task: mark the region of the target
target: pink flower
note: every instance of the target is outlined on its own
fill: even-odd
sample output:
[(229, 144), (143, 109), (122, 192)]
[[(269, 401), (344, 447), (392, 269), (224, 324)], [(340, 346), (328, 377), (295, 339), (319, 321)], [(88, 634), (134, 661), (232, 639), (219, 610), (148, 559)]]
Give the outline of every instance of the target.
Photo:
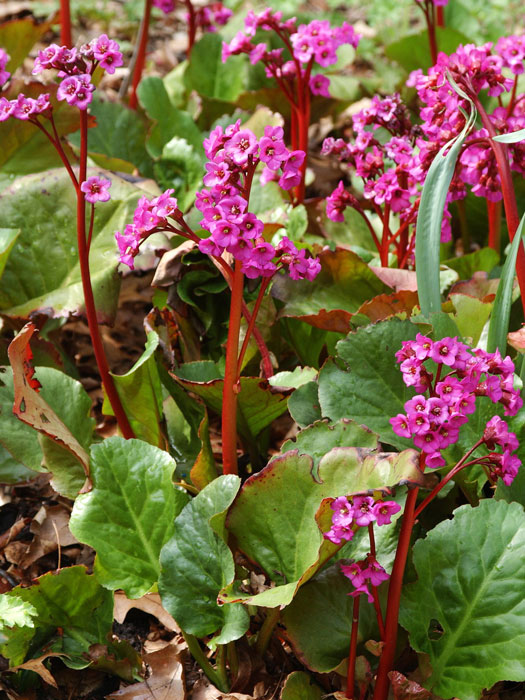
[(373, 510), (374, 502), (374, 498), (367, 496), (355, 496), (353, 499), (353, 505), (354, 519), (357, 525), (361, 527), (366, 526), (376, 520), (376, 517)]
[(380, 526), (391, 523), (391, 516), (400, 511), (401, 507), (399, 504), (394, 501), (378, 501), (372, 508), (378, 526)]
[(322, 96), (327, 98), (331, 97), (329, 90), (330, 80), (328, 77), (321, 74), (316, 74), (310, 78), (309, 86), (312, 94)]
[(80, 187), (81, 191), (85, 193), (85, 200), (91, 203), (104, 202), (110, 200), (110, 195), (108, 191), (112, 184), (110, 180), (96, 176), (92, 176), (82, 183)]

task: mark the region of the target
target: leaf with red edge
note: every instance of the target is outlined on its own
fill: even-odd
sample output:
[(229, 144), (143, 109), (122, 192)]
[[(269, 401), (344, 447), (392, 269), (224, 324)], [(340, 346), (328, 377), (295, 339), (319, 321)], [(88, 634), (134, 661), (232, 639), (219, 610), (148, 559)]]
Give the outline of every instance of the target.
[(388, 288), (359, 256), (351, 251), (338, 247), (335, 251), (322, 250), (319, 256), (322, 270), (313, 282), (306, 280), (295, 281), (286, 276), (277, 276), (272, 287), (272, 295), (285, 303), (280, 315), (300, 319), (315, 327), (325, 330), (346, 333), (350, 330), (350, 320), (352, 316), (367, 299), (388, 291)]
[(14, 384), (14, 404), (13, 411), (18, 418), (38, 431), (62, 445), (78, 459), (84, 470), (86, 481), (82, 490), (84, 492), (90, 488), (89, 471), (89, 455), (60, 419), (39, 394), (36, 389), (41, 387), (39, 383), (34, 377), (34, 369), (31, 363), (32, 354), (29, 345), (30, 340), (36, 329), (34, 323), (28, 323), (10, 344), (8, 350), (9, 359), (13, 370)]

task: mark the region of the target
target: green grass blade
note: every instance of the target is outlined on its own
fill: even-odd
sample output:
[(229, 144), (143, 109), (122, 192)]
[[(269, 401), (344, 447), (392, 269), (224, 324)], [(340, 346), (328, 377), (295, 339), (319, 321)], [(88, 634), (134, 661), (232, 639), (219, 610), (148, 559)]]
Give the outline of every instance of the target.
[[(416, 244), (415, 251), (416, 269), (419, 300), (422, 314), (427, 317), (432, 313), (441, 310), (441, 299), (439, 278), (441, 226), (447, 193), (453, 176), (458, 156), (462, 145), (476, 118), (476, 110), (471, 102), (471, 112), (461, 133), (445, 145), (438, 153), (429, 169), (422, 192), (416, 227)], [(462, 96), (469, 98), (449, 79), (454, 89)]]
[(515, 273), (516, 260), (525, 225), (525, 214), (521, 220), (512, 243), (503, 268), (497, 291), (489, 325), (489, 329), (487, 343), (487, 350), (493, 353), (497, 348), (504, 356), (506, 352), (507, 338), (512, 300), (512, 292)]
[(493, 137), (493, 140), (502, 143), (510, 144), (519, 142), (525, 140), (525, 128), (514, 132)]

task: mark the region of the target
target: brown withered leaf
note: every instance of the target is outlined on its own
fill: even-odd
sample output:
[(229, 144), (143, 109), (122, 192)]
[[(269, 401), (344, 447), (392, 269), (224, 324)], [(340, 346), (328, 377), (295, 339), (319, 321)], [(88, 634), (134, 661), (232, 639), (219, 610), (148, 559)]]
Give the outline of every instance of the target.
[(477, 298), (484, 302), (489, 302), (494, 301), (499, 282), (499, 279), (489, 279), (486, 271), (477, 271), (469, 281), (461, 281), (454, 284), (449, 291), (449, 295), (457, 293), (464, 294)]
[(35, 659), (31, 659), (18, 666), (7, 669), (8, 672), (16, 672), (20, 670), (29, 670), (36, 673), (48, 684), (56, 688), (58, 688), (57, 684), (51, 673), (44, 664), (45, 660), (51, 657), (62, 657), (68, 655), (61, 653), (53, 653), (49, 652)]
[(123, 623), (130, 609), (135, 608), (147, 613), (157, 618), (157, 620), (169, 630), (175, 632), (180, 633), (180, 628), (172, 617), (162, 606), (159, 594), (153, 593), (145, 595), (137, 600), (129, 599), (122, 591), (117, 591), (114, 597), (114, 617), (117, 622)]
[(508, 343), (516, 350), (521, 353), (525, 353), (525, 325), (517, 331), (508, 333), (507, 338)]
[(205, 679), (199, 679), (192, 688), (191, 700), (256, 700), (262, 696), (258, 693), (253, 695), (249, 695), (238, 693), (223, 693)]
[(145, 681), (128, 686), (107, 696), (107, 700), (184, 700), (186, 696), (184, 678), (184, 671), (179, 652), (175, 646), (168, 644), (164, 648), (150, 654), (144, 655), (143, 660), (149, 666), (151, 674)]
[(86, 475), (86, 481), (81, 492), (85, 492), (91, 488), (91, 483), (89, 479), (89, 458), (88, 454), (60, 419), (38, 393), (40, 385), (34, 376), (35, 371), (32, 365), (32, 354), (30, 346), (30, 340), (36, 329), (35, 325), (31, 322), (25, 325), (9, 346), (8, 351), (9, 360), (13, 370), (14, 392), (14, 403), (13, 412), (22, 421), (62, 445), (78, 459), (82, 466)]
[(77, 541), (69, 530), (69, 523), (70, 513), (67, 508), (61, 505), (49, 507), (43, 506), (35, 516), (31, 524), (30, 528), (35, 536), (28, 549), (25, 555), (19, 563), (21, 567), (25, 569), (40, 558), (51, 552), (55, 551), (60, 547), (66, 547), (77, 543)]
[(415, 308), (419, 303), (417, 292), (409, 290), (401, 290), (393, 294), (381, 294), (366, 302), (359, 308), (357, 313), (361, 313), (365, 315), (373, 322), (384, 320), (402, 312), (406, 313), (409, 318)]

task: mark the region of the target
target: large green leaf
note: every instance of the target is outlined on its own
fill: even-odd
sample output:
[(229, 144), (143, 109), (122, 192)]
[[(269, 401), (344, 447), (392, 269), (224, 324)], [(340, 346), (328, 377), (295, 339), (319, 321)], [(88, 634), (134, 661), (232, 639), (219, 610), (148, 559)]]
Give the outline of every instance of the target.
[(321, 271), (313, 282), (307, 280), (295, 281), (286, 276), (277, 275), (272, 288), (272, 295), (284, 303), (281, 315), (295, 317), (321, 329), (346, 333), (350, 328), (349, 322), (351, 317), (365, 301), (388, 290), (385, 286), (360, 257), (351, 251), (344, 249), (336, 249), (335, 251), (325, 250), (320, 253)]
[[(152, 161), (146, 150), (146, 130), (143, 118), (135, 111), (115, 102), (106, 102), (99, 100), (94, 100), (90, 106), (90, 114), (96, 117), (96, 126), (89, 130), (88, 139), (88, 152), (90, 157), (98, 166), (108, 169), (132, 173), (135, 168), (144, 176), (152, 178), (153, 172)], [(76, 148), (80, 148), (80, 132), (76, 132), (67, 138)]]
[(52, 23), (51, 21), (38, 22), (32, 17), (25, 17), (21, 19), (14, 19), (0, 24), (0, 46), (9, 54), (10, 58), (6, 68), (12, 73), (21, 65), (26, 58), (36, 42), (48, 31)]
[(220, 607), (217, 602), (218, 593), (225, 584), (232, 580), (235, 570), (233, 556), (225, 541), (224, 526), (224, 515), (236, 495), (240, 485), (239, 477), (225, 474), (209, 484), (194, 498), (187, 505), (176, 519), (173, 537), (165, 545), (161, 554), (161, 571), (159, 587), (163, 605), (179, 624), (185, 632), (201, 637), (222, 630), (214, 642), (224, 644), (239, 638), (245, 633), (249, 623), (249, 617), (245, 609), (239, 605)]
[(88, 574), (84, 566), (75, 566), (46, 574), (36, 579), (33, 585), (29, 587), (18, 586), (5, 593), (2, 597), (31, 605), (34, 627), (27, 626), (27, 620), (20, 620), (23, 624), (14, 626), (9, 630), (7, 641), (0, 646), (0, 651), (9, 661), (11, 666), (16, 666), (22, 663), (28, 654), (35, 655), (44, 646), (54, 652), (62, 652), (68, 656), (66, 663), (74, 668), (84, 668), (90, 664), (88, 653), (91, 645), (107, 643), (113, 621), (113, 594), (100, 586), (95, 577)]
[[(19, 178), (0, 195), (0, 219), (6, 227), (19, 228), (21, 232), (7, 262), (0, 285), (0, 308), (7, 316), (26, 317), (36, 311), (53, 316), (67, 316), (83, 309), (83, 297), (76, 243), (76, 197), (67, 173), (61, 170)], [(117, 256), (114, 238), (115, 231), (124, 227), (131, 220), (139, 193), (136, 188), (113, 174), (108, 175), (112, 181), (111, 200), (96, 207), (93, 239), (90, 257), (91, 277), (100, 320), (111, 318), (115, 311), (120, 280), (116, 272)], [(91, 176), (100, 171), (90, 171)]]
[[(266, 380), (254, 377), (240, 377), (241, 390), (238, 396), (237, 421), (239, 431), (242, 436), (248, 439), (256, 437), (263, 429), (269, 425), (286, 410), (287, 402), (287, 394), (272, 389)], [(198, 362), (184, 364), (177, 371), (177, 379), (183, 387), (201, 397), (210, 408), (220, 415), (222, 408), (223, 379), (209, 379), (203, 374), (213, 363)], [(200, 381), (194, 380), (196, 376), (200, 377)]]
[[(349, 580), (342, 574), (338, 563), (319, 573), (314, 580), (308, 582), (301, 588), (296, 597), (283, 613), (283, 622), (287, 631), (287, 636), (293, 647), (296, 655), (310, 669), (324, 674), (335, 670), (348, 655), (348, 651), (352, 626), (353, 599), (349, 594), (354, 588)], [(374, 608), (361, 595), (358, 634), (358, 642), (363, 643), (377, 634)]]
[(204, 157), (184, 138), (175, 135), (163, 148), (160, 160), (154, 166), (156, 178), (163, 189), (172, 188), (178, 200), (179, 208), (184, 211), (189, 208), (193, 201), (196, 191), (201, 185), (204, 172)]
[(247, 68), (245, 56), (231, 56), (224, 65), (221, 58), (222, 48), (222, 41), (220, 35), (207, 33), (193, 46), (190, 63), (184, 74), (184, 81), (188, 90), (195, 90), (204, 97), (215, 98), (227, 102), (234, 102), (241, 92), (246, 81), (247, 75)]
[(401, 603), (400, 622), (409, 632), (412, 646), (418, 651), (428, 654), (433, 673), (424, 684), (438, 695), (447, 698), (453, 696), (466, 700), (477, 700), (484, 688), (489, 688), (498, 680), (521, 681), (525, 676), (525, 600), (523, 594), (525, 583), (525, 514), (521, 505), (491, 499), (482, 501), (478, 507), (463, 506), (455, 511), (453, 520), (442, 522), (414, 546), (413, 559), (419, 581), (406, 587)]
[(138, 90), (139, 100), (149, 117), (156, 122), (150, 132), (147, 142), (147, 150), (153, 158), (161, 158), (164, 146), (175, 137), (184, 138), (190, 146), (192, 146), (199, 155), (203, 155), (203, 142), (204, 136), (192, 118), (189, 114), (176, 108), (170, 100), (163, 81), (157, 77), (146, 77), (140, 83)]
[[(147, 340), (144, 352), (131, 369), (125, 375), (113, 375), (115, 385), (129, 420), (135, 436), (158, 447), (164, 447), (165, 441), (161, 428), (163, 415), (162, 410), (162, 389), (154, 354), (159, 344), (159, 336), (153, 331), (147, 334)], [(104, 413), (112, 415), (111, 405), (106, 397), (103, 408)]]
[(256, 562), (277, 586), (254, 596), (243, 594), (234, 586), (228, 586), (220, 597), (230, 602), (240, 600), (270, 607), (289, 604), (298, 588), (316, 572), (325, 561), (337, 551), (338, 547), (323, 539), (320, 525), (325, 532), (330, 528), (331, 510), (320, 506), (324, 499), (375, 489), (383, 490), (405, 481), (421, 484), (423, 477), (417, 465), (419, 455), (413, 449), (398, 453), (377, 453), (371, 450), (352, 447), (337, 447), (328, 452), (320, 461), (317, 481), (313, 474), (313, 457), (292, 451), (275, 458), (261, 471), (248, 479), (228, 514), (227, 527), (241, 549), (251, 561)]
[(334, 447), (363, 447), (373, 449), (379, 449), (378, 436), (367, 428), (347, 419), (343, 419), (330, 423), (326, 421), (317, 421), (312, 425), (298, 433), (295, 438), (285, 442), (281, 448), (282, 454), (295, 449), (301, 454), (310, 455), (314, 460), (313, 474), (316, 474), (320, 459)]
[(186, 502), (185, 494), (175, 489), (172, 482), (175, 463), (167, 453), (145, 442), (114, 437), (94, 446), (91, 451), (92, 491), (77, 497), (70, 521), (70, 529), (77, 539), (93, 547), (97, 553), (95, 572), (102, 585), (113, 590), (121, 588), (131, 597), (139, 597), (147, 592), (158, 579), (160, 550), (173, 533), (173, 520)]
[(491, 248), (486, 247), (468, 254), (458, 257), (451, 258), (444, 261), (443, 265), (452, 269), (458, 273), (460, 280), (468, 280), (472, 278), (475, 272), (482, 271), (489, 273), (499, 264), (500, 257), (496, 251)]
[(2, 276), (6, 263), (13, 247), (20, 233), (21, 232), (17, 229), (0, 228), (0, 277)]
[(322, 415), (334, 420), (348, 418), (366, 426), (378, 434), (382, 441), (402, 449), (411, 445), (410, 441), (395, 435), (388, 420), (404, 410), (404, 403), (413, 395), (413, 391), (404, 384), (394, 353), (401, 348), (402, 341), (414, 339), (418, 329), (409, 321), (392, 319), (359, 329), (337, 344), (337, 351), (340, 358), (349, 365), (347, 369), (342, 369), (333, 361), (328, 361), (322, 368), (319, 378), (319, 396)]
[[(386, 55), (390, 58), (395, 60), (408, 71), (415, 70), (421, 68), (425, 71), (429, 69), (433, 64), (430, 53), (428, 35), (428, 31), (424, 31), (417, 34), (411, 34), (400, 39), (388, 45), (385, 50)], [(460, 44), (469, 43), (469, 39), (462, 33), (449, 27), (436, 27), (436, 38), (439, 50), (449, 54), (454, 52)]]
[(321, 700), (323, 696), (323, 691), (318, 685), (314, 683), (311, 677), (307, 674), (301, 671), (294, 671), (287, 677), (282, 689), (281, 700)]
[(295, 390), (288, 401), (288, 409), (292, 417), (302, 429), (322, 418), (319, 404), (318, 385), (317, 381), (310, 381)]

